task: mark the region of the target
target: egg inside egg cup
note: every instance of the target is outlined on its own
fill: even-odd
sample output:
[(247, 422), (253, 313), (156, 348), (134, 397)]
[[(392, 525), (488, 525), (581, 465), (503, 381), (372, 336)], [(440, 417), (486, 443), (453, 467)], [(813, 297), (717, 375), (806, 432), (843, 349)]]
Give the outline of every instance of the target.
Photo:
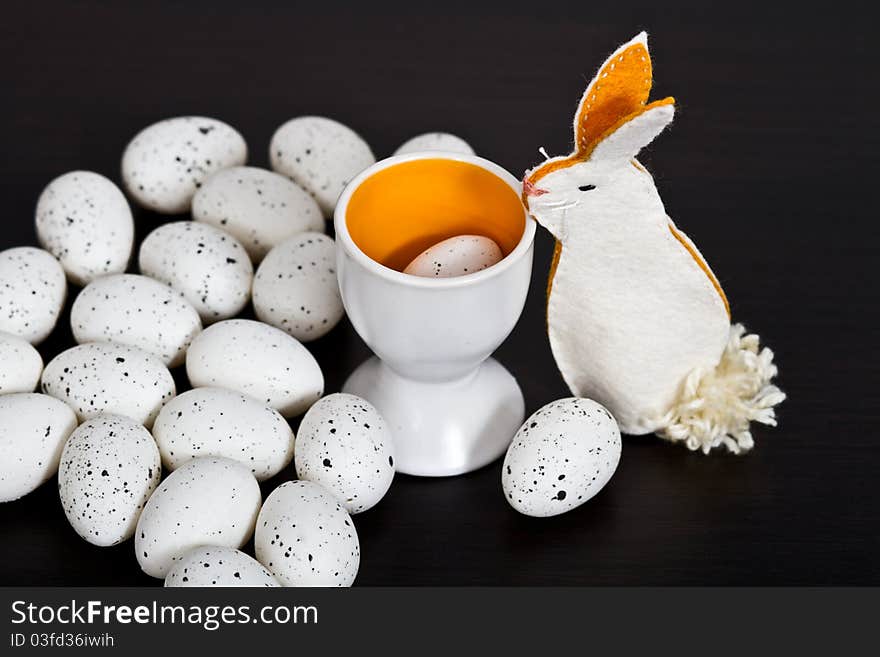
[[(359, 174), (343, 191), (335, 210), (338, 276), (343, 303), (355, 329), (375, 354), (350, 375), (342, 390), (369, 400), (387, 420), (395, 439), (395, 468), (402, 473), (425, 476), (447, 476), (473, 471), (502, 455), (524, 418), (524, 400), (517, 381), (501, 364), (489, 356), (512, 331), (523, 309), (531, 276), (535, 224), (521, 204), (518, 179), (496, 164), (474, 155), (434, 151), (405, 154), (382, 160)], [(409, 262), (431, 245), (458, 235), (483, 235), (497, 242), (504, 256), (499, 262), (481, 271), (448, 278), (423, 277), (402, 273)]]

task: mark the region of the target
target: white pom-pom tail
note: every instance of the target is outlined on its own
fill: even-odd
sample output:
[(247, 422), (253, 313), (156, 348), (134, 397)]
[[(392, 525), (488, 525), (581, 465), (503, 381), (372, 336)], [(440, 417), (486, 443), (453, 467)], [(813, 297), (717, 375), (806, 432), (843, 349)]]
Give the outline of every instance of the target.
[(771, 382), (778, 372), (773, 360), (773, 352), (768, 348), (760, 349), (758, 335), (746, 334), (743, 325), (732, 325), (728, 343), (718, 365), (713, 368), (696, 368), (685, 379), (678, 399), (661, 421), (662, 428), (656, 432), (661, 437), (674, 442), (682, 442), (691, 450), (699, 450), (707, 454), (714, 448), (724, 444), (732, 453), (742, 453), (752, 448), (754, 443), (749, 428), (751, 421), (776, 426), (775, 406), (786, 398), (786, 394)]

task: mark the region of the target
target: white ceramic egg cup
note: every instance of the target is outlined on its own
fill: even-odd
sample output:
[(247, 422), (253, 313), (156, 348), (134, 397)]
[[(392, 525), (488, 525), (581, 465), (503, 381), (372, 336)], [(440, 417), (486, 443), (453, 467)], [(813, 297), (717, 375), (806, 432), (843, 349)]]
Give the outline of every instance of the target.
[(343, 391), (365, 398), (373, 404), (387, 421), (394, 437), (396, 471), (423, 476), (449, 476), (476, 470), (502, 455), (524, 419), (524, 399), (516, 379), (490, 355), (508, 337), (523, 310), (531, 275), (535, 222), (525, 213), (523, 234), (513, 250), (495, 266), (462, 277), (430, 278), (408, 275), (385, 266), (368, 257), (354, 242), (345, 223), (349, 200), (360, 185), (377, 172), (400, 163), (427, 158), (444, 158), (477, 165), (501, 179), (519, 196), (520, 182), (497, 164), (476, 156), (444, 152), (422, 152), (386, 158), (359, 174), (342, 193), (335, 210), (338, 276), (343, 303), (354, 328), (376, 355), (357, 368), (343, 385)]

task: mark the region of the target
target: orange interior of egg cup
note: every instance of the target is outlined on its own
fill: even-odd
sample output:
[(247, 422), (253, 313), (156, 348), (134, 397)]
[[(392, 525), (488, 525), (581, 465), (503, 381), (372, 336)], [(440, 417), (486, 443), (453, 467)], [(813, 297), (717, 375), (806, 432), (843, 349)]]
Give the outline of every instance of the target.
[(411, 160), (393, 164), (370, 175), (352, 193), (345, 215), (346, 227), (353, 242), (368, 257), (386, 267), (402, 272), (415, 257), (438, 242), (460, 235), (482, 235), (495, 241), (506, 258), (522, 240), (526, 225), (526, 216), (519, 196), (509, 183), (485, 168), (468, 162), (438, 157)]

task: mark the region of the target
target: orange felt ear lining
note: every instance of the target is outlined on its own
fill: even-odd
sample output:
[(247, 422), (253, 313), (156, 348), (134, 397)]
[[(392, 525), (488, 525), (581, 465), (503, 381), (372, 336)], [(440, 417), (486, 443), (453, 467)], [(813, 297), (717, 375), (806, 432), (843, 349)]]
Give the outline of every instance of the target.
[(586, 159), (600, 140), (621, 124), (621, 119), (636, 113), (643, 108), (649, 96), (652, 83), (652, 65), (648, 51), (643, 43), (637, 42), (611, 57), (602, 67), (584, 94), (575, 121), (575, 152), (582, 158)]
[(349, 201), (345, 221), (352, 239), (367, 256), (385, 266), (401, 271), (422, 251), (445, 239), (459, 235), (475, 234), (492, 238), (507, 256), (519, 242), (525, 228), (525, 212), (518, 194), (503, 180), (481, 167), (468, 163), (438, 158), (431, 158), (400, 163), (378, 171), (359, 186)]

